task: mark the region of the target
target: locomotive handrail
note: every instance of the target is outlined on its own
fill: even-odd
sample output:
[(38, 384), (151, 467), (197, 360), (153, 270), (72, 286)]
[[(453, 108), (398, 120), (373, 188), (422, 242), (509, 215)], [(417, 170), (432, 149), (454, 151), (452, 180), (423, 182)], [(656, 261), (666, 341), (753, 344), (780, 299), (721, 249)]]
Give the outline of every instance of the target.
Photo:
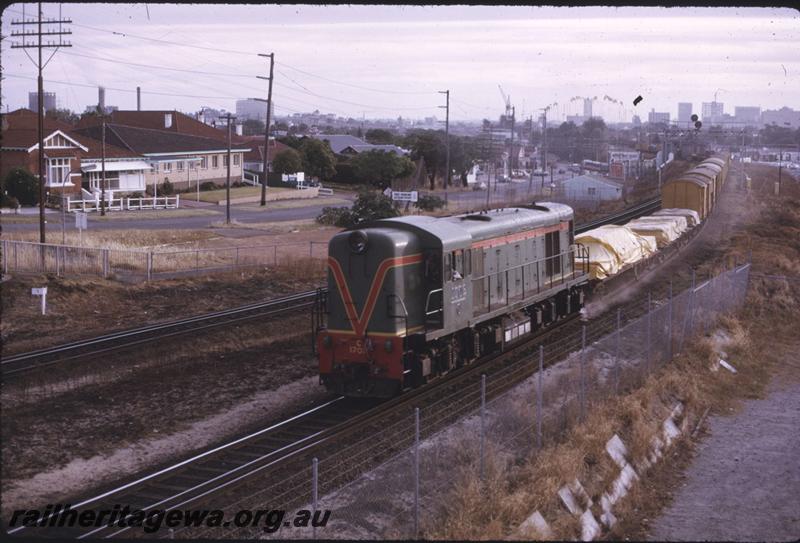
[(402, 297), (396, 294), (391, 294), (387, 297), (387, 301), (393, 298), (397, 298), (399, 301), (405, 315), (397, 315), (389, 314), (388, 317), (391, 318), (403, 318), (405, 325), (405, 335), (408, 336), (408, 312), (406, 306)]
[[(426, 320), (425, 324), (427, 330), (428, 321), (428, 317), (435, 314), (443, 314), (443, 307), (444, 303), (443, 294), (443, 288), (433, 290), (429, 291), (426, 299), (425, 312)], [(430, 303), (432, 295), (438, 293), (442, 293), (442, 304), (440, 308), (436, 310), (429, 311)]]

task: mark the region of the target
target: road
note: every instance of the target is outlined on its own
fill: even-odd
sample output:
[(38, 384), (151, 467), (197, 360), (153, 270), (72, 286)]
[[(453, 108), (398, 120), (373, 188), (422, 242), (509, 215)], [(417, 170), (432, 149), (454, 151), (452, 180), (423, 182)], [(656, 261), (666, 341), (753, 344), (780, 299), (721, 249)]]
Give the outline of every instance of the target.
[[(182, 209), (200, 209), (213, 211), (214, 215), (208, 214), (192, 216), (169, 216), (169, 211), (158, 212), (163, 216), (152, 218), (100, 219), (96, 213), (88, 213), (88, 230), (143, 229), (203, 229), (225, 220), (225, 207), (221, 206), (192, 202), (182, 203)], [(231, 205), (231, 220), (243, 223), (257, 223), (291, 221), (312, 219), (319, 215), (324, 207), (332, 204), (313, 203), (297, 207), (270, 209), (269, 202), (265, 210), (258, 209), (258, 204), (247, 204)], [(60, 234), (62, 230), (62, 213), (56, 210), (46, 210), (47, 233)], [(4, 231), (12, 232), (38, 230), (38, 222), (13, 223), (3, 219), (9, 215), (4, 215), (0, 222)], [(66, 216), (66, 230), (76, 231), (73, 216)], [(25, 210), (25, 217), (35, 217), (36, 210)], [(353, 197), (337, 194), (337, 198), (350, 201)], [(137, 212), (125, 212), (128, 216)]]

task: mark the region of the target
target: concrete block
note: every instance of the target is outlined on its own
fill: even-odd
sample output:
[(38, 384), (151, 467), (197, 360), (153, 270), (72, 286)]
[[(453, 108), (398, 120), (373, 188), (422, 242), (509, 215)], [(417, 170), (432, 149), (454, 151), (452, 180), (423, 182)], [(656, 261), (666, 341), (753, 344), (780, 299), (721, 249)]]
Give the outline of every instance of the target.
[(617, 465), (621, 468), (628, 464), (627, 459), (628, 452), (626, 447), (619, 436), (616, 434), (605, 444), (605, 449)]
[(581, 537), (582, 541), (591, 541), (597, 538), (601, 532), (601, 528), (590, 510), (586, 510), (580, 517), (581, 525)]
[(580, 515), (582, 510), (579, 506), (574, 496), (569, 487), (565, 485), (559, 489), (558, 494), (562, 502), (570, 513), (574, 515)]
[(616, 518), (611, 511), (613, 503), (607, 493), (603, 493), (600, 501), (601, 505), (602, 513), (600, 517), (601, 522), (607, 526), (605, 527), (611, 528), (616, 522)]
[(674, 422), (672, 418), (669, 418), (664, 421), (663, 426), (663, 430), (664, 438), (666, 446), (669, 446), (674, 439), (680, 435), (680, 431)]
[(520, 525), (520, 532), (524, 535), (532, 535), (535, 537), (549, 539), (553, 538), (553, 533), (549, 525), (538, 510), (537, 510)]
[(593, 506), (593, 502), (591, 498), (588, 494), (585, 489), (579, 481), (576, 478), (569, 486), (570, 489), (575, 497), (580, 498), (584, 505), (584, 509), (587, 509)]

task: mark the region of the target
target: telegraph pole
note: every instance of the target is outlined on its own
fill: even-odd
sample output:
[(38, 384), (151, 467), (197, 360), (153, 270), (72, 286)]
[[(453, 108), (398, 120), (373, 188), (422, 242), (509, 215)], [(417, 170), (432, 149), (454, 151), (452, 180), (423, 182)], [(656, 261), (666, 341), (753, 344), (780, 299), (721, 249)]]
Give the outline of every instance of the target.
[[(106, 212), (106, 197), (105, 193), (106, 181), (105, 160), (106, 130), (106, 122), (104, 118), (102, 123), (101, 164), (101, 216), (105, 216)], [(154, 210), (155, 208), (155, 199), (154, 201)]]
[[(45, 193), (44, 138), (44, 107), (43, 70), (60, 47), (71, 47), (70, 42), (61, 42), (61, 36), (71, 34), (70, 30), (62, 30), (61, 24), (71, 24), (71, 20), (62, 19), (43, 21), (41, 1), (38, 1), (38, 17), (36, 21), (27, 21), (23, 12), (23, 19), (19, 21), (12, 21), (11, 25), (22, 25), (22, 31), (10, 33), (12, 37), (22, 37), (22, 44), (12, 44), (10, 48), (19, 48), (26, 49), (25, 53), (38, 69), (38, 163), (39, 185), (39, 218), (40, 242), (45, 244)], [(54, 50), (46, 62), (42, 61), (42, 49), (53, 48)], [(41, 38), (45, 36), (59, 36), (59, 41), (43, 44)], [(26, 51), (30, 48), (36, 48), (38, 52), (38, 62), (34, 61)], [(43, 25), (53, 25), (58, 23), (58, 30), (49, 27), (43, 31)], [(37, 30), (29, 32), (25, 27), (29, 25), (36, 25)], [(27, 42), (26, 37), (38, 37), (37, 42)]]
[(226, 224), (230, 224), (230, 197), (231, 175), (231, 121), (237, 118), (228, 113), (223, 117), (227, 122), (227, 166), (226, 189)]
[(266, 101), (267, 107), (265, 134), (265, 143), (263, 161), (263, 177), (261, 191), (261, 197), (260, 206), (266, 206), (266, 192), (269, 163), (269, 139), (271, 119), (272, 101), (273, 74), (274, 64), (274, 53), (267, 54), (259, 54), (259, 56), (265, 57), (269, 57), (270, 63), (269, 77), (257, 76), (258, 78), (268, 80), (268, 97)]
[(509, 157), (509, 181), (513, 175), (514, 157), (514, 146), (513, 148), (515, 125), (515, 107), (512, 107), (511, 130), (510, 148)]
[(446, 122), (445, 120), (446, 128), (446, 169), (445, 186), (445, 190), (447, 190), (450, 184), (450, 158), (449, 135), (449, 94), (450, 93), (449, 89), (445, 91), (439, 91), (440, 94), (446, 94), (446, 106), (437, 106), (440, 108), (446, 108)]

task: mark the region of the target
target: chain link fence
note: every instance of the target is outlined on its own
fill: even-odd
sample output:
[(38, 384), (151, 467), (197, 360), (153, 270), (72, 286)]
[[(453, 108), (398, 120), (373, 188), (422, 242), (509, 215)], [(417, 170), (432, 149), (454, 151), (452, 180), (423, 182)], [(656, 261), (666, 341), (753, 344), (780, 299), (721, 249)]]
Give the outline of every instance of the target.
[(2, 274), (53, 274), (61, 276), (93, 276), (134, 281), (162, 279), (193, 274), (226, 271), (264, 266), (276, 266), (296, 263), (306, 259), (324, 260), (327, 256), (327, 242), (310, 241), (276, 245), (241, 246), (221, 248), (198, 248), (182, 250), (156, 250), (83, 247), (10, 240), (2, 240)]
[[(678, 294), (669, 293), (656, 299), (650, 295), (602, 317), (582, 325), (573, 333), (558, 335), (532, 355), (497, 368), (471, 386), (441, 387), (441, 396), (433, 403), (406, 413), (398, 413), (394, 420), (379, 427), (365, 428), (361, 437), (325, 456), (311, 460), (307, 467), (280, 481), (261, 481), (258, 488), (225, 508), (228, 515), (242, 509), (288, 508), (285, 522), (269, 533), (261, 526), (232, 530), (228, 528), (195, 528), (172, 531), (171, 537), (315, 539), (408, 539), (436, 536), (446, 512), (457, 513), (459, 499), (470, 499), (462, 493), (474, 490), (477, 499), (492, 499), (481, 493), (481, 480), (490, 479), (508, 463), (524, 461), (545, 445), (565, 440), (570, 426), (583, 419), (596, 403), (640, 386), (649, 374), (670, 361), (684, 349), (692, 336), (708, 330), (721, 315), (741, 307), (747, 290), (751, 265), (745, 264), (699, 283)], [(290, 521), (299, 510), (317, 512), (320, 520), (330, 511), (326, 526), (294, 527)]]

